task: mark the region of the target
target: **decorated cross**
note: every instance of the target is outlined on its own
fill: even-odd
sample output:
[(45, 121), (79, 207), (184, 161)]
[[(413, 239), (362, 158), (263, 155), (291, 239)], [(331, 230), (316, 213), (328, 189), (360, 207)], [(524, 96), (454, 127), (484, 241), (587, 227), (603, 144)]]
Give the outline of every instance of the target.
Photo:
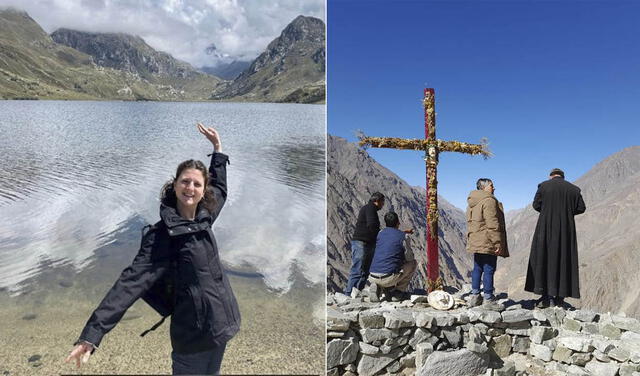
[(438, 217), (437, 194), (437, 174), (438, 154), (443, 151), (459, 152), (474, 155), (482, 155), (486, 158), (491, 156), (485, 141), (480, 144), (471, 144), (455, 141), (445, 141), (436, 139), (435, 116), (435, 93), (433, 88), (426, 88), (424, 91), (425, 139), (407, 139), (387, 137), (371, 137), (361, 136), (359, 144), (364, 147), (388, 148), (425, 151), (426, 173), (426, 184), (427, 234), (426, 238), (427, 250), (427, 288), (429, 292), (443, 287), (443, 282), (439, 275), (438, 256)]

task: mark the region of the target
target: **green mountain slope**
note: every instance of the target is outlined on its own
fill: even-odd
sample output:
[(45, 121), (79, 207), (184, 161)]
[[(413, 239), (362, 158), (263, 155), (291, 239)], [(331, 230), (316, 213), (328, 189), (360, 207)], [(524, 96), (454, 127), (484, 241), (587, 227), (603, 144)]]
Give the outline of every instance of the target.
[(95, 64), (92, 56), (55, 42), (27, 13), (12, 9), (0, 10), (0, 99), (101, 99), (124, 100), (203, 100), (208, 98), (220, 79), (199, 73), (189, 78), (167, 76), (161, 79), (148, 79), (138, 74), (102, 66)]
[(271, 42), (263, 53), (256, 58), (249, 68), (233, 81), (219, 86), (212, 96), (213, 99), (220, 99), (231, 98), (249, 101), (261, 101), (315, 103), (325, 102), (325, 26), (322, 20), (311, 17), (299, 16), (284, 29), (280, 36)]
[(315, 18), (299, 16), (285, 28), (280, 36), (270, 43), (266, 50), (252, 62), (250, 66), (233, 81), (225, 81), (194, 69), (190, 64), (177, 60), (167, 53), (156, 51), (139, 37), (120, 33), (93, 33), (64, 29), (57, 30), (50, 36), (25, 12), (13, 9), (0, 9), (0, 99), (96, 99), (119, 100), (185, 100), (189, 101), (210, 100), (313, 103), (323, 103), (325, 99), (325, 29), (323, 21)]

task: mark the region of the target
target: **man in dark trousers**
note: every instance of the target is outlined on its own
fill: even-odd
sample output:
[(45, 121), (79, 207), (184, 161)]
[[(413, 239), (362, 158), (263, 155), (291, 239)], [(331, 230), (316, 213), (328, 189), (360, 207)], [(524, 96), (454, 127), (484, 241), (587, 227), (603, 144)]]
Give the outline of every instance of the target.
[(347, 285), (344, 294), (348, 296), (357, 297), (365, 286), (374, 252), (375, 248), (377, 234), (380, 229), (380, 224), (377, 212), (384, 206), (384, 196), (381, 192), (376, 192), (371, 195), (368, 203), (360, 209), (351, 243), (352, 255), (352, 263)]
[(540, 213), (533, 238), (526, 279), (525, 290), (542, 295), (537, 304), (539, 307), (558, 306), (564, 305), (564, 297), (580, 298), (579, 286), (578, 253), (574, 216), (583, 213), (586, 209), (582, 196), (578, 187), (564, 180), (564, 171), (555, 168), (551, 171), (549, 180), (539, 184), (533, 203), (533, 208)]
[(414, 260), (407, 260), (403, 243), (406, 234), (414, 233), (412, 229), (405, 230), (403, 231), (399, 230), (399, 218), (397, 214), (391, 211), (384, 215), (384, 220), (387, 227), (378, 233), (376, 245), (376, 250), (372, 262), (369, 279), (371, 283), (370, 288), (369, 298), (371, 302), (378, 302), (381, 294), (384, 290), (385, 297), (394, 300), (403, 300), (409, 298), (407, 290), (412, 277), (416, 269), (417, 262)]

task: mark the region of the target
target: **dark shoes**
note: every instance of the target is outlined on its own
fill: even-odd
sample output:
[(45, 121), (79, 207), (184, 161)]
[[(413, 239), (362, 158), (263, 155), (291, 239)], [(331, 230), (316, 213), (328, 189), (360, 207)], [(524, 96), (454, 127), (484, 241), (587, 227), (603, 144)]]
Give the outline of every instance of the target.
[(555, 307), (564, 308), (565, 304), (564, 299), (563, 297), (552, 297), (550, 300), (550, 305), (551, 307)]
[(557, 307), (564, 308), (565, 305), (564, 298), (559, 296), (553, 297), (552, 297), (544, 295), (535, 303), (536, 308), (540, 308)]
[(535, 307), (538, 308), (542, 309), (550, 307), (550, 300), (548, 296), (543, 296), (535, 303)]
[(406, 294), (398, 290), (390, 288), (385, 288), (381, 287), (374, 283), (371, 283), (369, 287), (369, 301), (376, 303), (382, 301), (391, 301), (396, 302), (404, 300), (409, 298)]
[(383, 288), (372, 283), (369, 289), (369, 298), (370, 302), (388, 301), (395, 302), (399, 302), (410, 299), (410, 293), (398, 290), (391, 288)]
[(410, 299), (410, 293), (397, 290), (393, 289), (389, 294), (392, 302), (399, 302)]

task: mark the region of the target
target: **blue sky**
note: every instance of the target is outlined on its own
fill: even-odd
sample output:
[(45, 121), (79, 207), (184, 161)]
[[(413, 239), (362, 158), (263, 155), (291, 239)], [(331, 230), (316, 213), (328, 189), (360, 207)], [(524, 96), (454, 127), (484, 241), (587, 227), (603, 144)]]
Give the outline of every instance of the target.
[[(421, 101), (424, 86), (436, 89), (437, 138), (477, 143), (487, 136), (494, 157), (489, 160), (455, 153), (441, 153), (438, 169), (439, 193), (456, 206), (465, 209), (467, 196), (479, 176), (494, 179), (497, 196), (510, 211), (530, 204), (538, 184), (546, 179), (552, 167), (564, 168), (568, 180), (575, 180), (604, 158), (626, 147), (640, 144), (640, 2), (538, 1), (355, 1), (327, 0), (327, 73), (328, 133), (356, 141), (355, 130), (361, 129), (366, 135), (424, 138), (424, 121)], [(423, 154), (419, 152), (378, 149), (368, 149), (375, 159), (412, 185), (425, 186)]]

